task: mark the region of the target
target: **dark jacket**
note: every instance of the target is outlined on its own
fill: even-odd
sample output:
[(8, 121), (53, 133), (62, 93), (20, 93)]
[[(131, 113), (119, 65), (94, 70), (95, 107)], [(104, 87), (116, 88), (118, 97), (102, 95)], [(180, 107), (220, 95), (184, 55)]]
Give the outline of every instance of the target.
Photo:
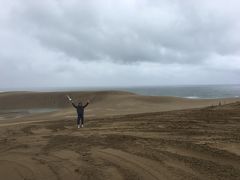
[(89, 103), (87, 103), (83, 106), (79, 105), (76, 106), (73, 102), (72, 104), (74, 108), (75, 107), (77, 110), (78, 115), (84, 115), (84, 108), (88, 106)]

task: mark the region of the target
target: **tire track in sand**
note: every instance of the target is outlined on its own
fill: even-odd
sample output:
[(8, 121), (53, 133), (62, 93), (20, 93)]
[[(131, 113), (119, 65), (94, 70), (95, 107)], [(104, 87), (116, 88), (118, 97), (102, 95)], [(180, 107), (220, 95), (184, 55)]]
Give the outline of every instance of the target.
[[(100, 158), (106, 161), (110, 161), (110, 162), (126, 169), (130, 170), (134, 172), (138, 175), (140, 179), (156, 180), (167, 179), (177, 179), (177, 176), (173, 177), (175, 176), (171, 173), (168, 172), (170, 171), (165, 167), (164, 167), (160, 164), (152, 160), (137, 156), (129, 153), (114, 149), (97, 149), (93, 150), (93, 156)], [(169, 175), (171, 174), (171, 178)]]

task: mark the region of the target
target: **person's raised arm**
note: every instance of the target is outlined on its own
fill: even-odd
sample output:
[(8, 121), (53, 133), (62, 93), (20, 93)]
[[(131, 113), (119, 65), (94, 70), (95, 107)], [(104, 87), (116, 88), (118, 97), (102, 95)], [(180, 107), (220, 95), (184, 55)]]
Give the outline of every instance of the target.
[(82, 107), (84, 108), (88, 106), (90, 102), (89, 101), (88, 99), (87, 103)]
[(72, 105), (74, 108), (78, 108), (77, 107), (72, 101)]

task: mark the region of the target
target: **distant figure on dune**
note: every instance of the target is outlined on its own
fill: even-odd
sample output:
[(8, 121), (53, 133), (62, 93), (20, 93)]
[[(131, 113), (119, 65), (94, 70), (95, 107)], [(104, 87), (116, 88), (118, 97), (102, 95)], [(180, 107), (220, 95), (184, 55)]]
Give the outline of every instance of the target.
[(77, 119), (77, 127), (79, 128), (84, 126), (84, 110), (88, 105), (90, 103), (89, 99), (85, 105), (82, 104), (82, 102), (79, 102), (78, 105), (75, 105), (70, 97), (70, 96), (67, 95), (67, 97), (72, 104), (74, 108), (76, 108), (78, 116)]
[(80, 128), (80, 124), (82, 128), (84, 124), (84, 109), (88, 106), (89, 102), (89, 99), (85, 105), (82, 104), (82, 102), (79, 102), (78, 105), (76, 105), (72, 102), (73, 107), (75, 107), (77, 111), (78, 116), (77, 119), (77, 124), (78, 128)]

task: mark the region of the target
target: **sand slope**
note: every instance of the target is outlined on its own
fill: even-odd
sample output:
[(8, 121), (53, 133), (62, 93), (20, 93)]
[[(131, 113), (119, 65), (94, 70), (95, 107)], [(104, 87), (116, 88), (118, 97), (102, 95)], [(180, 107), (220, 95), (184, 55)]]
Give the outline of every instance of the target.
[[(89, 98), (92, 104), (87, 108), (86, 115), (89, 117), (106, 117), (118, 115), (122, 115), (139, 113), (156, 112), (174, 110), (192, 108), (196, 108), (214, 105), (217, 105), (221, 100), (222, 104), (227, 103), (234, 102), (240, 99), (235, 98), (221, 99), (188, 99), (172, 97), (143, 96), (127, 92), (113, 91), (102, 91), (100, 92), (44, 92), (40, 93), (32, 92), (22, 92), (0, 93), (0, 120), (6, 120), (9, 122), (10, 118), (12, 123), (14, 119), (15, 120), (23, 121), (42, 118), (39, 114), (33, 118), (34, 117), (28, 118), (25, 115), (32, 114), (31, 112), (58, 110), (58, 116), (65, 117), (75, 117), (75, 111), (67, 100), (66, 95), (68, 94), (74, 99), (76, 103), (80, 101), (85, 103)], [(49, 115), (45, 117), (48, 118)]]
[[(56, 112), (39, 114), (27, 115), (17, 118), (13, 116), (7, 120), (1, 120), (0, 127), (0, 176), (6, 180), (23, 179), (93, 179), (144, 179), (149, 180), (154, 179), (212, 179), (239, 179), (240, 175), (240, 102), (220, 106), (162, 112), (147, 113), (124, 115), (126, 106), (122, 105), (130, 102), (119, 101), (126, 96), (132, 98), (131, 103), (135, 102), (137, 107), (141, 107), (143, 102), (155, 105), (159, 103), (158, 98), (153, 99), (132, 94), (117, 93), (109, 94), (97, 97), (96, 104), (105, 101), (110, 104), (118, 101), (124, 108), (118, 109), (118, 105), (112, 105), (112, 112), (123, 114), (116, 116), (94, 116), (90, 116), (93, 109), (98, 107), (93, 104), (88, 108), (85, 128), (76, 130), (74, 109), (66, 108)], [(180, 102), (185, 102), (185, 99), (165, 98), (160, 98), (162, 103), (173, 107)], [(204, 105), (193, 100), (193, 105)], [(190, 101), (186, 99), (186, 103), (190, 105)], [(103, 106), (102, 111), (107, 108)]]
[(143, 96), (127, 92), (119, 91), (100, 91), (96, 92), (18, 92), (0, 93), (0, 109), (8, 109), (39, 108), (66, 108), (70, 106), (66, 97), (67, 94), (71, 96), (76, 102), (81, 101), (86, 102), (89, 98), (94, 106), (108, 106), (119, 107), (123, 106), (130, 107), (135, 106), (139, 107), (144, 106), (145, 109), (147, 105), (152, 105), (152, 106), (161, 104), (162, 105), (166, 105), (167, 107), (179, 105), (186, 106), (197, 106), (202, 105), (200, 106), (213, 105), (211, 104), (217, 105), (220, 100), (223, 103), (228, 103), (236, 100), (238, 98), (218, 99), (189, 99), (173, 97), (146, 96)]

